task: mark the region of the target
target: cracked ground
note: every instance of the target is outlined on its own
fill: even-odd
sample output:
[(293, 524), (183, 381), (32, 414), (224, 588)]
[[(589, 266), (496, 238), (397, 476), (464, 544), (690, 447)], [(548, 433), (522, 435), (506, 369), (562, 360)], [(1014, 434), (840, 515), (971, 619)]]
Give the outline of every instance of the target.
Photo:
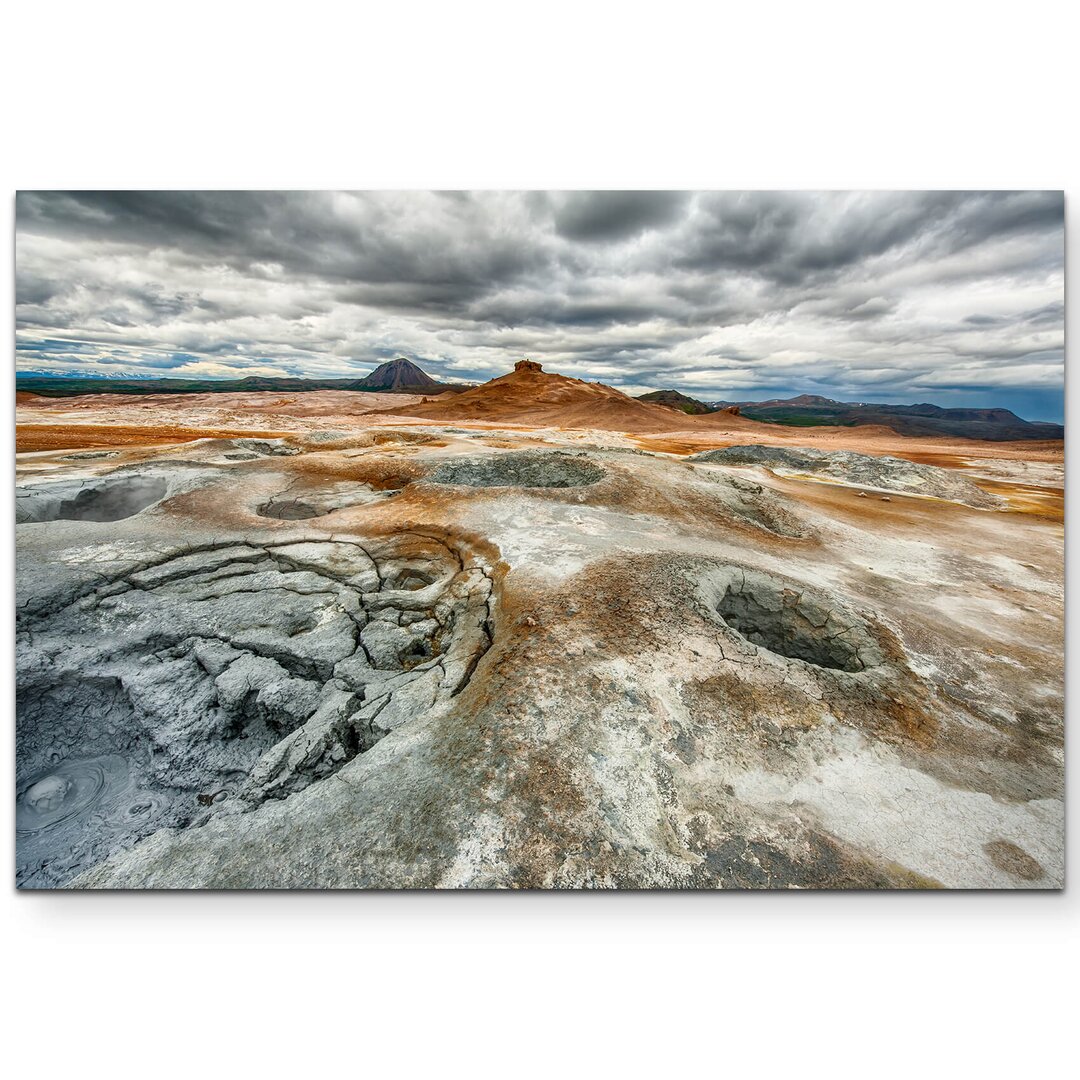
[(1053, 888), (1063, 883), (1063, 530), (1051, 504), (1055, 464), (977, 455), (943, 472), (838, 455), (812, 476), (743, 454), (692, 456), (706, 447), (616, 433), (278, 416), (269, 432), (100, 451), (69, 445), (19, 456), (17, 504), (17, 883), (28, 888)]

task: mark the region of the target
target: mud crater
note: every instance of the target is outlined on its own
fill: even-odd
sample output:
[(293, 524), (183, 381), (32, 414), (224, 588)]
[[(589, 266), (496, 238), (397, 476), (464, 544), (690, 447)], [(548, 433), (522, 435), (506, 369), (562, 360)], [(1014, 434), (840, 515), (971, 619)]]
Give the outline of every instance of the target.
[(360, 543), (321, 540), (217, 544), (154, 562), (88, 588), (74, 603), (22, 616), (17, 648), (17, 884), (32, 887), (54, 887), (159, 828), (196, 827), (213, 814), (245, 813), (269, 798), (283, 798), (334, 772), (402, 724), (417, 719), (462, 690), (492, 639), (491, 582), (486, 566), (456, 546), (409, 534)]
[(743, 640), (761, 649), (820, 668), (852, 673), (862, 672), (883, 663), (883, 656), (867, 624), (845, 606), (816, 589), (799, 587), (762, 573), (737, 571), (729, 575), (721, 587), (714, 586), (713, 608), (725, 625)]
[(325, 516), (338, 510), (385, 500), (400, 493), (399, 489), (377, 490), (366, 484), (347, 484), (334, 486), (296, 496), (283, 492), (260, 504), (255, 508), (255, 512), (262, 517), (275, 520), (290, 521), (306, 520)]
[(16, 493), (16, 519), (18, 523), (47, 522), (59, 520), (109, 522), (131, 517), (161, 501), (168, 492), (168, 483), (162, 476), (125, 475), (85, 481), (63, 481), (19, 489)]
[(318, 508), (300, 499), (285, 499), (277, 500), (273, 499), (259, 505), (256, 511), (260, 516), (277, 520), (303, 520), (323, 516), (336, 508)]

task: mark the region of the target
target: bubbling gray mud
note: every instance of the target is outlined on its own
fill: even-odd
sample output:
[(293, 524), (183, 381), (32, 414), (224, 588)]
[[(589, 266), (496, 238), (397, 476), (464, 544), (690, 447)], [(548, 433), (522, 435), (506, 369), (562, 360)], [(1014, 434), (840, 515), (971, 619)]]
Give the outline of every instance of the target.
[(59, 826), (72, 817), (82, 813), (98, 802), (113, 772), (122, 771), (126, 777), (126, 768), (122, 758), (112, 756), (84, 761), (61, 761), (45, 775), (32, 778), (17, 796), (16, 830), (19, 835), (26, 836)]
[(246, 813), (268, 798), (283, 798), (331, 774), (401, 725), (425, 715), (462, 690), (491, 640), (491, 583), (486, 566), (453, 544), (408, 534), (360, 543), (319, 540), (220, 543), (174, 555), (88, 585), (77, 599), (40, 596), (20, 614), (17, 650), (17, 883), (24, 887), (53, 887), (160, 828), (194, 828), (213, 815)]
[(17, 884), (38, 884), (62, 880), (86, 864), (96, 862), (115, 846), (126, 846), (157, 826), (170, 805), (164, 795), (140, 787), (130, 763), (121, 755), (109, 754), (96, 757), (66, 759), (52, 766), (45, 775), (34, 777), (16, 788), (16, 841), (19, 865), (43, 867), (40, 881), (25, 880), (17, 870)]

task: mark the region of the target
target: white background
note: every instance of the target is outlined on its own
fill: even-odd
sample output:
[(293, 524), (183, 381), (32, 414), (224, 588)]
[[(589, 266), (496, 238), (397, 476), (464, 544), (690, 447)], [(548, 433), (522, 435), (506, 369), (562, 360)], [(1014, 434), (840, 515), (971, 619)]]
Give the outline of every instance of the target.
[[(1076, 96), (1063, 3), (760, 3), (733, 10), (717, 4), (483, 3), (401, 4), (71, 3), (52, 0), (7, 12), (2, 49), (6, 228), (17, 188), (349, 187), (1064, 188), (1077, 181)], [(18, 1077), (340, 1075), (714, 1075), (1051, 1077), (1075, 1065), (1078, 902), (1073, 894), (390, 895), (16, 895), (3, 896), (5, 1059)], [(12, 868), (11, 726), (4, 745), (3, 865)], [(10, 613), (13, 551), (6, 529), (2, 605)], [(3, 622), (7, 710), (12, 713), (10, 621)], [(0, 379), (12, 452), (12, 378)], [(11, 320), (11, 264), (5, 260), (3, 319)]]

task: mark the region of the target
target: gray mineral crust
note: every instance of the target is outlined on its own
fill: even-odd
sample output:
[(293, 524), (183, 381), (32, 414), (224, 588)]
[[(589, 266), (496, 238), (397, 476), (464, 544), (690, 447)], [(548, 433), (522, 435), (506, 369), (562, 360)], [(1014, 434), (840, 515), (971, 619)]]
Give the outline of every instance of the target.
[(1005, 502), (999, 497), (984, 491), (972, 482), (946, 469), (889, 456), (872, 456), (849, 451), (824, 451), (811, 448), (792, 448), (757, 445), (746, 445), (708, 451), (692, 456), (691, 461), (723, 465), (759, 465), (780, 473), (808, 474), (825, 477), (848, 485), (937, 498), (961, 503), (978, 509), (999, 509)]

